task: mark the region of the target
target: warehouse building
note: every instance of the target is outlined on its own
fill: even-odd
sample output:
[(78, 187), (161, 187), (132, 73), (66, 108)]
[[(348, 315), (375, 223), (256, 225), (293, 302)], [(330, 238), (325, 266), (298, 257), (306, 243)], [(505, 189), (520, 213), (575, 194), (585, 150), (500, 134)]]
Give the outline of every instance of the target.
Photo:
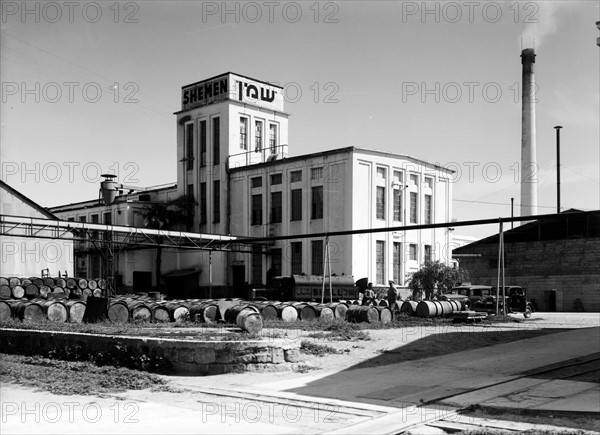
[(57, 236), (54, 230), (46, 229), (33, 231), (27, 226), (28, 218), (39, 219), (58, 219), (57, 217), (33, 201), (4, 182), (0, 180), (0, 215), (13, 218), (14, 222), (7, 224), (3, 223), (2, 233), (6, 235), (0, 236), (0, 276), (9, 277), (29, 277), (46, 275), (54, 277), (61, 276), (73, 276), (74, 268), (74, 261), (73, 242), (67, 233), (62, 239), (52, 239)]
[[(554, 218), (541, 221), (534, 221), (504, 232), (504, 249), (505, 279), (506, 285), (516, 285), (526, 288), (528, 298), (534, 299), (539, 311), (583, 311), (596, 312), (600, 311), (600, 220), (600, 211), (581, 212), (571, 209)], [(494, 235), (455, 249), (453, 255), (459, 262), (461, 269), (466, 269), (473, 284), (497, 285), (498, 261), (498, 235)]]
[[(283, 88), (230, 72), (182, 87), (180, 111), (176, 112), (177, 138), (177, 184), (164, 189), (122, 194), (111, 206), (100, 205), (98, 201), (57, 207), (50, 209), (64, 220), (97, 219), (132, 226), (143, 226), (143, 219), (131, 211), (148, 203), (187, 198), (193, 209), (184, 222), (177, 223), (177, 228), (205, 234), (229, 234), (242, 237), (299, 236), (305, 234), (433, 223), (450, 221), (452, 195), (451, 170), (408, 156), (355, 147), (349, 147), (290, 157), (288, 142), (288, 114), (284, 110)], [(213, 252), (208, 259), (207, 252), (171, 252), (162, 261), (161, 274), (191, 273), (200, 289), (210, 286), (217, 294), (240, 295), (235, 291), (247, 283), (255, 287), (264, 286), (271, 276), (298, 274), (323, 274), (325, 241), (323, 237), (286, 240), (248, 246), (245, 252)], [(385, 285), (391, 278), (402, 286), (426, 259), (447, 261), (451, 260), (451, 232), (444, 228), (331, 237), (329, 241), (331, 273), (368, 278), (376, 284)], [(129, 254), (129, 259), (120, 259), (118, 268), (123, 277), (123, 284), (132, 286), (134, 273), (156, 274), (153, 249)]]

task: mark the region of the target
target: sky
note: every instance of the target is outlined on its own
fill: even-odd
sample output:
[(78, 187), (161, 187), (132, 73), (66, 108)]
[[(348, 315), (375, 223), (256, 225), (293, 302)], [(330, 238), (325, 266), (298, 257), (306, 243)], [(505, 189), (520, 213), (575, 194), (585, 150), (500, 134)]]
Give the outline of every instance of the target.
[[(594, 22), (600, 20), (599, 1), (520, 1), (425, 2), (399, 1), (251, 2), (149, 1), (123, 2), (1, 2), (0, 71), (2, 85), (0, 155), (2, 180), (45, 207), (98, 198), (100, 173), (116, 173), (121, 183), (146, 187), (176, 182), (176, 113), (180, 108), (180, 87), (229, 71), (283, 86), (289, 120), (290, 156), (354, 146), (410, 155), (454, 169), (452, 214), (457, 221), (510, 216), (513, 197), (517, 216), (520, 202), (521, 98), (521, 48), (535, 47), (538, 184), (538, 213), (556, 212), (556, 146), (554, 126), (561, 125), (561, 209), (600, 209), (600, 90), (600, 48), (595, 43), (600, 34)], [(494, 233), (495, 227), (458, 228), (457, 233), (478, 237)]]

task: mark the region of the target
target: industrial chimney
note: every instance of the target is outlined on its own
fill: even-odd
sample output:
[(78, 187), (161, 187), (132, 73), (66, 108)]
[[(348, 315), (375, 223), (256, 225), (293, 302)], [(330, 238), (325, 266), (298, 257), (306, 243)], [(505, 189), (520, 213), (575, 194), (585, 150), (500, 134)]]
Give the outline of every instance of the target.
[(534, 71), (535, 55), (533, 47), (522, 50), (521, 56), (522, 60), (522, 131), (521, 164), (521, 199), (520, 216), (537, 215), (537, 179), (535, 178), (537, 171), (536, 146), (536, 124), (535, 107), (536, 101)]

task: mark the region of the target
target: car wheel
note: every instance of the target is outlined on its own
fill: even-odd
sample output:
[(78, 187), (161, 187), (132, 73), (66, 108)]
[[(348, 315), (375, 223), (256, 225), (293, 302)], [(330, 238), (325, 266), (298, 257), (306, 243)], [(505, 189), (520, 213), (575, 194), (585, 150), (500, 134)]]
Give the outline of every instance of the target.
[(526, 307), (526, 309), (524, 313), (524, 317), (526, 318), (530, 318), (532, 313), (531, 309), (530, 307)]

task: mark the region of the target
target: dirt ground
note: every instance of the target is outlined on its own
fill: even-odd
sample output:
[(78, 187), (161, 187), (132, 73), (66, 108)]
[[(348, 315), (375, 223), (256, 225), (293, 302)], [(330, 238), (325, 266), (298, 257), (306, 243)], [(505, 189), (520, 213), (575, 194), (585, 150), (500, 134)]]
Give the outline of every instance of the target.
[[(452, 351), (460, 351), (478, 347), (523, 339), (573, 328), (600, 327), (600, 314), (587, 313), (583, 316), (578, 313), (534, 313), (530, 319), (524, 319), (522, 315), (513, 315), (520, 323), (483, 324), (450, 324), (431, 326), (420, 326), (392, 329), (364, 330), (370, 340), (337, 341), (324, 338), (310, 338), (310, 332), (292, 330), (279, 332), (290, 339), (297, 338), (334, 349), (337, 353), (327, 353), (323, 352), (319, 355), (303, 354), (303, 361), (313, 370), (342, 370), (350, 368), (360, 368), (422, 358), (424, 355), (431, 356), (440, 353), (447, 353), (449, 343)], [(418, 347), (413, 344), (419, 339)]]

